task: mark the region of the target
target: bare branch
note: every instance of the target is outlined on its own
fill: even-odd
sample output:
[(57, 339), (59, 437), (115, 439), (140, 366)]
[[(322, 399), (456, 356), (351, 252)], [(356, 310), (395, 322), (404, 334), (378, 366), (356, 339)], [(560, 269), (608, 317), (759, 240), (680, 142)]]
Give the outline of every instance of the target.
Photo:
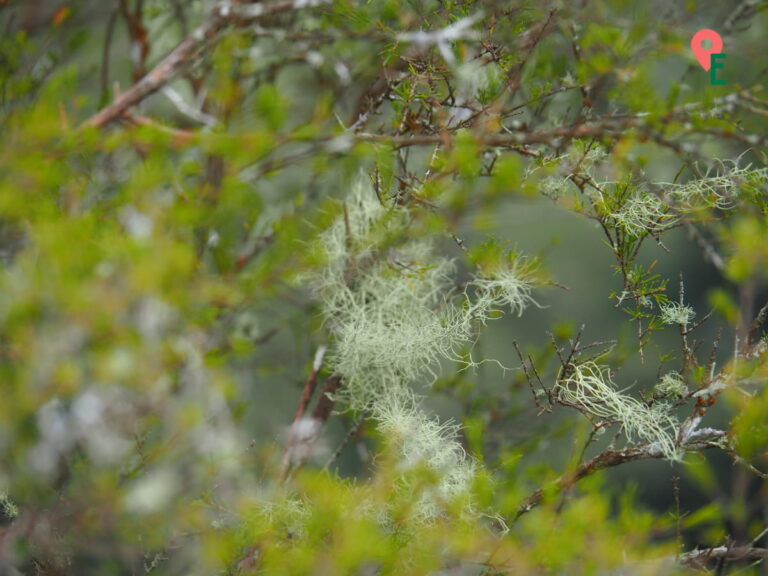
[(704, 569), (709, 562), (715, 560), (723, 560), (727, 562), (748, 561), (762, 561), (768, 559), (768, 549), (746, 546), (738, 546), (734, 547), (726, 546), (719, 546), (719, 547), (696, 550), (681, 555), (680, 562), (684, 565), (700, 569)]
[(163, 87), (175, 78), (207, 48), (213, 44), (225, 28), (230, 25), (245, 26), (270, 16), (324, 3), (329, 0), (286, 0), (267, 4), (258, 4), (246, 6), (237, 5), (229, 1), (219, 2), (213, 9), (207, 20), (199, 26), (145, 76), (127, 90), (111, 104), (101, 110), (86, 121), (83, 126), (103, 127), (119, 118), (132, 107)]
[(327, 348), (324, 344), (318, 347), (314, 358), (312, 369), (305, 383), (301, 397), (289, 431), (289, 436), (283, 451), (283, 456), (281, 464), (281, 477), (284, 477), (288, 470), (290, 462), (296, 430), (299, 422), (302, 418), (310, 402), (315, 390), (318, 376)]
[[(545, 493), (553, 491), (559, 492), (570, 487), (583, 478), (601, 470), (640, 460), (664, 458), (663, 452), (650, 444), (626, 448), (621, 450), (606, 450), (578, 467), (572, 472), (564, 475), (557, 479), (547, 488), (541, 488), (535, 491), (520, 504), (516, 514), (512, 521), (514, 523), (522, 516), (542, 503)], [(690, 442), (682, 447), (692, 450), (698, 450), (718, 447), (716, 440), (726, 436), (725, 432), (713, 430), (707, 438), (699, 438)]]

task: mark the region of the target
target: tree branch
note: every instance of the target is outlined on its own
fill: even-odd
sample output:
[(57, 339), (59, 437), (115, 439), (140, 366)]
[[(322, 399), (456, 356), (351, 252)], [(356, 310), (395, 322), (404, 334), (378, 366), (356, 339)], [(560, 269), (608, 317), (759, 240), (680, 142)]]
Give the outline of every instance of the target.
[[(590, 460), (580, 465), (573, 471), (562, 476), (554, 481), (546, 488), (539, 488), (526, 498), (519, 506), (512, 523), (516, 522), (519, 518), (541, 504), (544, 498), (545, 494), (553, 491), (558, 492), (567, 489), (580, 480), (598, 471), (639, 460), (664, 458), (664, 454), (650, 445), (645, 445), (631, 447), (620, 450), (607, 450), (599, 454)], [(697, 450), (717, 447), (716, 440), (725, 436), (725, 432), (712, 430), (713, 434), (705, 439), (698, 439), (683, 446), (688, 449)]]
[(323, 361), (327, 348), (324, 344), (317, 348), (312, 369), (305, 383), (302, 394), (289, 431), (289, 436), (284, 448), (281, 466), (281, 472), (280, 476), (284, 477), (289, 468), (295, 437), (296, 429), (301, 419), (304, 415), (316, 388), (318, 374), (322, 366)]
[(736, 561), (758, 561), (768, 559), (768, 549), (748, 546), (720, 546), (718, 547), (710, 548), (692, 551), (681, 555), (680, 563), (689, 566), (699, 569), (704, 569), (709, 561), (713, 560)]
[(247, 6), (241, 6), (229, 1), (222, 1), (215, 5), (207, 21), (199, 26), (140, 80), (123, 93), (113, 102), (88, 119), (83, 126), (102, 127), (121, 117), (124, 113), (177, 77), (190, 63), (196, 59), (201, 51), (217, 40), (221, 32), (229, 25), (245, 26), (270, 16), (324, 3), (329, 0), (285, 0), (266, 4), (258, 4)]

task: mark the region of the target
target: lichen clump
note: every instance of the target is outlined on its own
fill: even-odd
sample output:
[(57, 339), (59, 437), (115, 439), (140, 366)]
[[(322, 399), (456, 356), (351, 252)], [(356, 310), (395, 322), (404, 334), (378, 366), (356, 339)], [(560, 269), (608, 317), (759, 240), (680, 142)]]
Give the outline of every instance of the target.
[(506, 306), (511, 313), (521, 316), (524, 310), (531, 304), (539, 306), (532, 296), (533, 284), (531, 280), (535, 266), (521, 259), (517, 259), (492, 274), (481, 274), (471, 283), (476, 289), (476, 300), (470, 311), (479, 316), (480, 321), (484, 321), (490, 308), (500, 306)]
[(426, 374), (435, 373), (441, 359), (458, 360), (460, 347), (473, 341), (470, 320), (446, 299), (453, 285), (454, 264), (449, 260), (435, 255), (430, 242), (418, 241), (395, 244), (395, 240), (405, 231), (405, 215), (384, 207), (370, 189), (358, 185), (345, 205), (346, 211), (320, 239), (327, 262), (318, 279), (313, 283), (328, 328), (334, 339), (330, 362), (333, 370), (344, 378), (344, 386), (340, 396), (354, 410), (371, 409), (381, 398), (404, 393), (410, 384)]
[(318, 246), (325, 260), (324, 268), (309, 282), (320, 304), (326, 326), (333, 340), (329, 360), (330, 368), (344, 379), (336, 400), (354, 410), (365, 410), (389, 442), (395, 445), (405, 466), (424, 465), (439, 475), (437, 494), (422, 501), (420, 513), (427, 519), (438, 514), (440, 500), (467, 492), (476, 467), (456, 439), (457, 427), (439, 422), (425, 413), (410, 386), (435, 376), (443, 360), (472, 364), (461, 351), (475, 343), (478, 326), (484, 324), (493, 309), (503, 306), (519, 315), (532, 300), (531, 267), (514, 260), (467, 283), (474, 290), (471, 295), (457, 288), (454, 262), (436, 253), (431, 241), (409, 239), (408, 230), (410, 215), (406, 208), (383, 205), (370, 186), (359, 183), (344, 203), (344, 213), (321, 235)]
[(504, 307), (519, 315), (533, 300), (532, 265), (516, 259), (490, 273), (481, 274), (467, 284), (475, 289), (472, 295), (457, 291), (454, 262), (436, 253), (431, 241), (407, 239), (408, 211), (404, 208), (383, 206), (371, 188), (359, 183), (346, 201), (344, 214), (321, 236), (319, 246), (326, 261), (324, 267), (311, 284), (319, 301), (326, 324), (334, 339), (330, 362), (333, 370), (344, 378), (344, 391), (339, 394), (354, 409), (368, 409), (382, 398), (408, 392), (410, 385), (427, 375), (434, 378), (442, 360), (464, 362), (460, 350), (475, 343), (477, 324), (485, 322), (493, 309)]
[(684, 380), (681, 374), (675, 371), (671, 371), (663, 375), (661, 379), (657, 384), (655, 388), (658, 393), (665, 397), (677, 399), (688, 393), (688, 390)]
[(610, 218), (619, 227), (632, 237), (638, 238), (647, 233), (657, 233), (677, 225), (679, 218), (674, 214), (670, 212), (670, 208), (658, 196), (639, 187), (637, 191), (624, 202), (620, 209), (611, 213)]
[(661, 319), (666, 324), (675, 324), (685, 327), (695, 316), (695, 311), (690, 307), (681, 303), (672, 302), (661, 307)]
[(4, 516), (6, 520), (12, 520), (18, 516), (19, 510), (16, 504), (11, 500), (6, 492), (0, 489), (0, 512)]
[(618, 392), (611, 378), (610, 369), (590, 361), (574, 366), (570, 375), (559, 382), (556, 391), (559, 401), (577, 408), (604, 421), (615, 422), (620, 425), (628, 441), (637, 439), (647, 442), (651, 450), (656, 451), (669, 460), (679, 460), (680, 456), (675, 434), (680, 425), (667, 406), (661, 403), (649, 406), (634, 397)]

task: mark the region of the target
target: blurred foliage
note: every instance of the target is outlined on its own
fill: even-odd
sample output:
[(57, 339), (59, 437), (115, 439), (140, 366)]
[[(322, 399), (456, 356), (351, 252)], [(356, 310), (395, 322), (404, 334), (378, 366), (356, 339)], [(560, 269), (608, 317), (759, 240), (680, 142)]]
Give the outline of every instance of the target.
[[(757, 574), (764, 570), (768, 456), (768, 302), (768, 170), (765, 157), (768, 98), (757, 83), (764, 72), (757, 63), (766, 50), (764, 3), (528, 1), (233, 2), (148, 0), (0, 2), (0, 550), (0, 574), (672, 574), (711, 567)], [(412, 371), (413, 406), (401, 415), (391, 406), (345, 404), (339, 330), (315, 286), (340, 261), (342, 286), (372, 316), (384, 295), (355, 293), (373, 272), (418, 291), (437, 269), (426, 312), (444, 313), (442, 327), (461, 326), (469, 333), (434, 367), (432, 353)], [(638, 495), (638, 482), (615, 482), (601, 470), (664, 457), (647, 435), (628, 439), (626, 421), (605, 416), (604, 398), (567, 402), (564, 386), (583, 386), (578, 368), (597, 363), (596, 373), (617, 374), (617, 395), (678, 423), (674, 473), (684, 476), (684, 490), (669, 487), (666, 510), (655, 509)], [(546, 306), (574, 281), (580, 287), (599, 253), (614, 276), (586, 281), (578, 306), (618, 313), (592, 331), (563, 316), (526, 325), (527, 339), (503, 339), (504, 358), (484, 354), (497, 325), (515, 324), (525, 305)], [(727, 86), (713, 86), (688, 49), (689, 38), (700, 28), (716, 28), (725, 39)], [(664, 272), (670, 237), (712, 271), (707, 282)], [(553, 220), (534, 223), (550, 247), (526, 254), (527, 238), (503, 219), (545, 206)], [(162, 87), (95, 126), (92, 115), (119, 102), (146, 72), (161, 78)], [(383, 213), (359, 231), (350, 190), (361, 184)], [(570, 279), (547, 265), (558, 237), (578, 274)], [(450, 400), (456, 426), (434, 419), (420, 397)], [(181, 66), (164, 69), (162, 60), (179, 42), (198, 42)], [(472, 485), (446, 493), (454, 461), (472, 471)], [(621, 367), (641, 360), (650, 370), (633, 389)], [(685, 556), (696, 547), (748, 550), (743, 556)], [(347, 235), (335, 262), (326, 241), (334, 226)], [(692, 309), (685, 293), (706, 292), (714, 312)], [(208, 36), (193, 32), (225, 14), (238, 14)], [(411, 343), (388, 341), (381, 337), (379, 360)], [(558, 227), (564, 212), (590, 224)]]

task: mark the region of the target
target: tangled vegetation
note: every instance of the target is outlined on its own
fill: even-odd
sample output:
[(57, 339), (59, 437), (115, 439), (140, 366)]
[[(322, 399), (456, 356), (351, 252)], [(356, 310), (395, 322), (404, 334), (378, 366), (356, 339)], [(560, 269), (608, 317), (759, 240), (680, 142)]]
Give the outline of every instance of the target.
[[(765, 2), (569, 1), (223, 0), (10, 1), (0, 3), (0, 503), (0, 574), (336, 575), (433, 574), (762, 574), (768, 557), (765, 479), (768, 468), (768, 102), (756, 62), (767, 50)], [(724, 39), (726, 85), (712, 85), (688, 48), (693, 33), (715, 28)]]

